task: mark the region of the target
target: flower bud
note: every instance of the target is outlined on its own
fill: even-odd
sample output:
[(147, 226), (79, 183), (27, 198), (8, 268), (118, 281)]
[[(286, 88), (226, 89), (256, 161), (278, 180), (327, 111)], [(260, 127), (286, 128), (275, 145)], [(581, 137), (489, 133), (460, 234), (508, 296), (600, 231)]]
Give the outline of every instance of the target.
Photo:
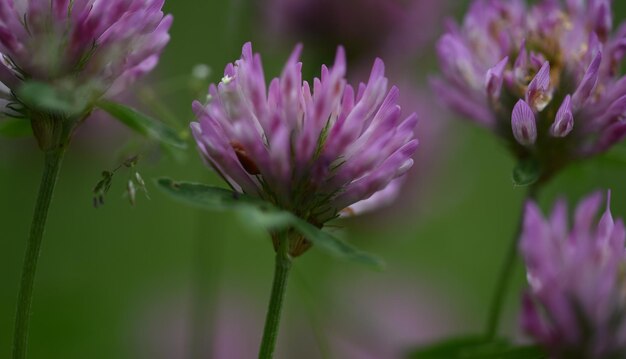
[(570, 95), (567, 95), (563, 102), (558, 111), (554, 122), (550, 129), (550, 134), (554, 137), (565, 137), (573, 130), (574, 120), (572, 112), (571, 98)]
[(577, 109), (585, 103), (596, 86), (598, 80), (599, 70), (602, 59), (602, 53), (598, 52), (589, 66), (580, 84), (574, 94), (572, 99)]
[(524, 146), (531, 146), (536, 142), (537, 136), (537, 132), (535, 116), (530, 106), (523, 100), (519, 100), (515, 106), (512, 113), (512, 119), (511, 121), (513, 134), (518, 143)]
[(503, 82), (503, 74), (509, 59), (508, 55), (495, 66), (487, 71), (486, 78), (486, 87), (488, 95), (493, 98), (497, 99), (500, 95), (501, 90)]
[(529, 85), (526, 94), (526, 101), (530, 106), (533, 109), (537, 111), (541, 111), (548, 105), (551, 100), (552, 95), (549, 88), (550, 84), (550, 65), (548, 61), (545, 61), (540, 69)]

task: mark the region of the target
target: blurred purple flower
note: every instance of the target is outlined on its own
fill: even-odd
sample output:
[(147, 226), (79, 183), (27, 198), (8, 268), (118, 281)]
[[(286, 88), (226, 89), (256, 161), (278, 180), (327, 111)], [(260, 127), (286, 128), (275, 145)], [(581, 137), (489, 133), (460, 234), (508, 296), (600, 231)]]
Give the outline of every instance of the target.
[(391, 181), (387, 187), (382, 190), (377, 192), (368, 198), (355, 203), (345, 210), (341, 212), (341, 216), (348, 216), (366, 213), (379, 208), (388, 206), (396, 200), (401, 190), (405, 178), (403, 177)]
[(393, 56), (405, 57), (415, 55), (418, 50), (435, 37), (438, 32), (439, 21), (447, 6), (446, 1), (438, 0), (320, 0), (266, 0), (264, 6), (269, 26), (273, 33), (283, 37), (290, 37), (295, 41), (301, 41), (327, 49), (342, 44), (348, 47), (353, 54), (364, 56), (380, 55)]
[(333, 358), (370, 359), (389, 359), (404, 358), (411, 349), (456, 333), (464, 324), (458, 313), (450, 309), (449, 296), (440, 288), (434, 287), (422, 279), (407, 278), (398, 272), (383, 273), (375, 278), (363, 278), (355, 280), (354, 276), (344, 276), (335, 286), (332, 306), (333, 312), (329, 315), (328, 336), (331, 343), (330, 350)]
[(460, 114), (491, 130), (507, 141), (514, 153), (521, 159), (534, 158), (544, 166), (544, 180), (570, 161), (589, 157), (607, 150), (626, 135), (626, 123), (623, 119), (626, 108), (626, 77), (619, 76), (619, 67), (626, 51), (626, 24), (612, 32), (612, 14), (610, 0), (571, 0), (567, 1), (545, 0), (529, 6), (522, 0), (474, 0), (461, 26), (450, 23), (448, 31), (439, 41), (437, 47), (443, 78), (432, 80), (433, 87), (445, 103)]
[(522, 325), (525, 330), (550, 351), (555, 358), (623, 358), (626, 354), (626, 284), (624, 274), (626, 259), (625, 243), (626, 231), (621, 219), (614, 220), (609, 209), (610, 201), (609, 196), (606, 211), (595, 225), (595, 219), (602, 202), (602, 193), (595, 193), (582, 201), (576, 209), (572, 230), (568, 227), (566, 203), (558, 201), (549, 219), (544, 219), (538, 207), (532, 201), (527, 204), (520, 248), (526, 263), (530, 288), (523, 301)]
[(300, 45), (295, 49), (288, 61), (280, 78), (272, 79), (267, 95), (260, 55), (252, 53), (251, 44), (244, 45), (242, 59), (227, 66), (222, 82), (209, 88), (209, 100), (206, 106), (196, 101), (193, 106), (198, 120), (190, 125), (201, 153), (208, 164), (220, 174), (233, 190), (262, 198), (290, 211), (313, 224), (321, 226), (355, 203), (368, 198), (387, 187), (390, 182), (406, 173), (413, 163), (411, 157), (418, 146), (413, 132), (418, 119), (414, 113), (404, 120), (397, 102), (399, 91), (395, 86), (388, 91), (383, 61), (376, 59), (368, 84), (360, 84), (356, 90), (345, 82), (346, 63), (343, 49), (339, 48), (332, 70), (323, 65), (321, 79), (315, 79), (311, 88), (308, 82), (301, 80)]
[[(210, 359), (247, 359), (257, 357), (265, 310), (258, 300), (255, 293), (240, 287), (229, 285), (220, 287), (212, 302), (211, 316), (204, 318), (207, 322), (201, 333), (202, 342), (195, 357)], [(193, 357), (190, 349), (192, 324), (188, 322), (190, 318), (189, 298), (169, 293), (151, 295), (132, 313), (136, 313), (131, 328), (135, 343), (135, 352), (132, 357), (139, 359), (181, 359)], [(295, 358), (304, 359), (321, 358), (319, 345), (315, 340), (315, 334), (309, 319), (300, 302), (296, 308), (285, 308), (290, 311), (288, 318), (280, 330), (286, 344), (278, 348), (274, 358), (287, 359)]]
[[(211, 308), (214, 314), (201, 319), (207, 321), (207, 325), (200, 334), (203, 340), (197, 354), (204, 358), (217, 358), (240, 359), (254, 358), (257, 354), (257, 347), (260, 340), (258, 333), (262, 330), (263, 316), (263, 309), (255, 304), (249, 294), (245, 295), (230, 287), (220, 289), (219, 293), (212, 302), (216, 308)], [(138, 358), (163, 359), (180, 359), (192, 357), (191, 342), (193, 326), (190, 322), (190, 298), (183, 295), (173, 295), (169, 293), (157, 293), (152, 295), (133, 312), (137, 313), (133, 327), (136, 344), (136, 352), (133, 357)]]
[(94, 100), (106, 94), (113, 95), (123, 90), (136, 79), (150, 71), (156, 66), (160, 53), (169, 40), (168, 32), (172, 22), (171, 15), (165, 16), (161, 10), (165, 0), (33, 0), (27, 1), (1, 0), (0, 8), (0, 81), (15, 93), (23, 80), (33, 80), (84, 91), (88, 90), (88, 100)]

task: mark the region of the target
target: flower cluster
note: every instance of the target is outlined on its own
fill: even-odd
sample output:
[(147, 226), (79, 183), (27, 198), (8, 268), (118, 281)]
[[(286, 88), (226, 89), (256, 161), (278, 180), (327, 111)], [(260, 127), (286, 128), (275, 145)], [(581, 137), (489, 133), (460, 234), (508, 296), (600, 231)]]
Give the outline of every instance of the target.
[(549, 219), (544, 219), (535, 203), (528, 203), (525, 213), (525, 219), (520, 248), (526, 262), (530, 289), (524, 299), (522, 324), (526, 331), (547, 348), (555, 358), (622, 358), (626, 353), (626, 275), (625, 227), (621, 219), (614, 220), (609, 209), (611, 199), (607, 199), (607, 209), (595, 226), (595, 218), (602, 201), (602, 193), (596, 193), (583, 200), (577, 208), (572, 229), (568, 228), (567, 207), (563, 201), (557, 203)]
[(0, 80), (10, 91), (10, 101), (23, 81), (30, 80), (44, 82), (55, 86), (88, 92), (87, 97), (92, 100), (106, 94), (111, 95), (123, 90), (138, 77), (150, 71), (156, 66), (160, 53), (169, 40), (168, 32), (172, 22), (172, 16), (165, 16), (161, 10), (165, 0), (32, 0), (28, 1), (2, 0), (0, 4)]
[(626, 135), (626, 122), (622, 121), (626, 108), (626, 77), (619, 76), (619, 67), (626, 51), (626, 25), (613, 32), (610, 0), (589, 0), (573, 1), (543, 0), (533, 5), (526, 5), (524, 0), (476, 0), (471, 6), (462, 25), (451, 24), (448, 31), (438, 42), (437, 50), (444, 78), (433, 80), (433, 86), (445, 103), (459, 113), (492, 130), (509, 143), (513, 152), (521, 159), (535, 158), (542, 166), (544, 179), (572, 160), (585, 158), (607, 150)]
[(343, 48), (339, 48), (335, 62), (331, 69), (323, 65), (321, 77), (314, 80), (312, 86), (301, 78), (300, 45), (294, 50), (280, 77), (272, 80), (267, 91), (260, 56), (252, 53), (251, 44), (244, 45), (241, 59), (227, 66), (221, 83), (210, 86), (208, 105), (194, 102), (194, 110), (198, 120), (191, 127), (199, 148), (207, 163), (217, 171), (234, 190), (265, 199), (320, 227), (354, 204), (384, 190), (392, 180), (404, 174), (413, 164), (412, 156), (417, 146), (413, 130), (417, 122), (416, 114), (403, 119), (397, 101), (399, 92), (396, 86), (388, 90), (382, 60), (376, 60), (367, 84), (360, 84), (356, 90), (345, 82), (346, 61)]

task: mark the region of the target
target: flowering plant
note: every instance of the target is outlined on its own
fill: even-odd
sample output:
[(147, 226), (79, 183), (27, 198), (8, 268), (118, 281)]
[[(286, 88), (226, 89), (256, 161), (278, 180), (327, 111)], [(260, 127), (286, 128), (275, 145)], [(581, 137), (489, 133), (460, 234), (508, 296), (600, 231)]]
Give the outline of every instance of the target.
[(356, 90), (345, 82), (346, 61), (343, 49), (339, 47), (333, 68), (322, 67), (321, 78), (314, 79), (312, 86), (301, 78), (300, 46), (296, 47), (286, 64), (280, 77), (273, 79), (267, 90), (259, 54), (253, 54), (251, 44), (247, 43), (243, 48), (241, 59), (227, 66), (221, 82), (210, 87), (207, 105), (196, 102), (192, 105), (198, 120), (190, 125), (204, 161), (223, 178), (232, 191), (163, 179), (159, 182), (167, 192), (187, 202), (211, 208), (238, 208), (270, 229), (276, 253), (276, 271), (260, 358), (270, 358), (273, 352), (291, 258), (302, 254), (314, 244), (351, 258), (372, 261), (369, 257), (320, 230), (327, 222), (336, 218), (343, 212), (352, 212), (351, 205), (367, 200), (383, 190), (395, 179), (405, 174), (414, 162), (411, 158), (418, 145), (413, 130), (417, 122), (416, 114), (403, 118), (397, 102), (398, 88), (388, 90), (382, 60), (375, 60), (368, 84), (360, 84)]
[(0, 5), (0, 111), (4, 119), (0, 132), (25, 133), (15, 128), (31, 128), (40, 148), (45, 154), (45, 164), (26, 252), (19, 295), (14, 340), (13, 359), (25, 358), (31, 301), (37, 261), (48, 211), (63, 156), (77, 127), (88, 118), (94, 108), (98, 106), (131, 127), (163, 142), (180, 147), (185, 145), (175, 132), (130, 108), (100, 99), (124, 90), (139, 77), (149, 72), (156, 66), (161, 52), (169, 40), (168, 32), (173, 19), (161, 11), (165, 0), (1, 0)]

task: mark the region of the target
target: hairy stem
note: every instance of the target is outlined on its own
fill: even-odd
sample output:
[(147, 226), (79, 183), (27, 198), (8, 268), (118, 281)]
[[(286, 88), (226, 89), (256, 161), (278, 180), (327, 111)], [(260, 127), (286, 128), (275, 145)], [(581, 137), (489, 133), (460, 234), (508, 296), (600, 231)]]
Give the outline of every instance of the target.
[(287, 281), (292, 262), (289, 253), (289, 238), (286, 232), (280, 238), (280, 243), (276, 255), (275, 271), (270, 301), (266, 318), (264, 332), (259, 354), (259, 359), (271, 359), (273, 356), (277, 338), (283, 302), (285, 295), (287, 285)]

